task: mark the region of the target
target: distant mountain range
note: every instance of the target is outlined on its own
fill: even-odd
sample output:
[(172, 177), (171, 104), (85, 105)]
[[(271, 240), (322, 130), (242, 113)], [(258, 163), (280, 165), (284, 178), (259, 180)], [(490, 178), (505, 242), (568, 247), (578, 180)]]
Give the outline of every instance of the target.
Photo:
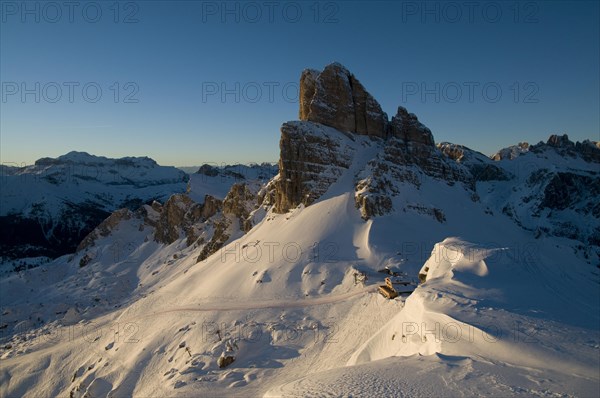
[[(2, 251), (8, 265), (19, 267), (24, 255), (58, 257), (33, 269), (6, 272), (1, 279), (0, 383), (3, 395), (100, 396), (311, 396), (323, 391), (334, 396), (479, 396), (596, 396), (599, 387), (600, 269), (600, 144), (595, 141), (573, 142), (564, 134), (533, 145), (522, 142), (489, 157), (456, 143), (435, 143), (433, 134), (418, 117), (401, 106), (390, 120), (356, 77), (338, 62), (319, 70), (306, 70), (301, 74), (299, 119), (282, 124), (279, 165), (219, 166), (204, 165), (191, 175), (144, 158), (108, 159), (75, 152), (56, 159), (41, 159), (29, 168), (5, 169), (1, 202)], [(383, 284), (396, 286), (401, 296), (390, 301), (375, 292)]]

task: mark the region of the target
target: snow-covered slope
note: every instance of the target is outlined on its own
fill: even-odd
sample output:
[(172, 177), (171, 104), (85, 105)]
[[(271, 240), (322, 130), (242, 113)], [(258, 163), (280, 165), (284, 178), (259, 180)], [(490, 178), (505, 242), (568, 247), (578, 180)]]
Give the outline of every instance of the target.
[[(597, 242), (589, 239), (597, 223), (592, 192), (598, 166), (588, 155), (540, 145), (511, 160), (494, 161), (464, 147), (451, 144), (434, 145), (430, 131), (404, 109), (398, 109), (392, 136), (353, 133), (307, 119), (283, 125), (279, 174), (262, 186), (256, 181), (237, 184), (221, 194), (192, 181), (189, 195), (174, 195), (163, 206), (152, 204), (126, 216), (116, 213), (74, 254), (0, 279), (1, 318), (0, 387), (1, 396), (321, 396), (597, 396), (600, 392), (600, 298)], [(325, 98), (334, 98), (325, 115), (336, 122), (347, 120), (338, 111), (351, 95), (314, 92), (320, 106), (306, 106), (308, 118), (317, 117)], [(360, 87), (345, 84), (349, 72), (334, 64), (342, 73), (321, 74), (310, 72), (305, 79), (320, 79), (318, 89)], [(405, 280), (400, 297), (390, 301), (375, 293), (390, 271)], [(565, 237), (551, 227), (564, 216), (579, 228), (580, 234)], [(566, 206), (548, 201), (563, 189), (570, 194)], [(551, 206), (540, 218), (526, 213)], [(571, 185), (580, 178), (591, 178), (590, 183)], [(355, 118), (364, 114), (360, 107), (351, 109)], [(373, 98), (359, 92), (374, 110)], [(565, 172), (562, 185), (551, 180)], [(360, 272), (368, 277), (364, 284), (356, 278)], [(217, 250), (206, 256), (208, 246)]]
[[(167, 246), (154, 243), (152, 226), (140, 230), (140, 220), (124, 220), (112, 234), (95, 242), (95, 259), (81, 269), (78, 264), (84, 253), (59, 259), (53, 264), (2, 279), (3, 321), (11, 338), (3, 342), (2, 382), (4, 395), (102, 394), (145, 396), (233, 395), (306, 395), (327, 387), (335, 394), (429, 395), (442, 390), (440, 378), (424, 387), (425, 376), (448, 372), (448, 396), (467, 391), (502, 395), (546, 393), (584, 395), (595, 392), (598, 381), (598, 277), (593, 268), (572, 254), (573, 244), (567, 240), (551, 237), (540, 240), (505, 216), (493, 216), (460, 185), (449, 185), (423, 175), (418, 186), (394, 199), (394, 208), (403, 210), (364, 221), (354, 204), (354, 177), (381, 146), (365, 137), (348, 143), (356, 150), (352, 164), (317, 202), (281, 215), (270, 211), (257, 226), (204, 261), (197, 262), (199, 249), (187, 245), (184, 237)], [(387, 301), (372, 291), (386, 276), (375, 271), (387, 266), (394, 266), (415, 278), (424, 265), (429, 268), (426, 281), (407, 300)], [(445, 222), (406, 205), (426, 202), (444, 213)], [(223, 353), (237, 358), (229, 368), (219, 370), (216, 359)], [(356, 270), (365, 271), (370, 277), (365, 287), (353, 283)], [(34, 292), (16, 295), (30, 285)], [(312, 381), (298, 381), (310, 372)], [(333, 378), (343, 376), (345, 384), (336, 383)], [(394, 374), (393, 369), (404, 369), (402, 377)], [(413, 356), (437, 354), (426, 360)], [(356, 364), (357, 368), (328, 370)], [(454, 341), (459, 327), (461, 340)]]

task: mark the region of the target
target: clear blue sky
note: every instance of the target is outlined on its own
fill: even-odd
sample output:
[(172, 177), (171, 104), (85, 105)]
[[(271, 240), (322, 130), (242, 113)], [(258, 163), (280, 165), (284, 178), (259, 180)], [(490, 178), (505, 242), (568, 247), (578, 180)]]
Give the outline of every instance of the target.
[[(321, 68), (333, 61), (340, 61), (356, 75), (391, 117), (399, 104), (408, 108), (433, 130), (436, 141), (458, 142), (488, 154), (519, 141), (538, 142), (553, 133), (568, 133), (573, 140), (600, 139), (599, 8), (598, 1), (482, 2), (313, 2), (229, 2), (225, 11), (221, 1), (152, 1), (120, 2), (116, 8), (113, 1), (82, 2), (72, 10), (59, 1), (48, 7), (45, 2), (3, 2), (0, 45), (1, 103), (1, 161), (30, 164), (41, 156), (56, 156), (75, 150), (112, 157), (148, 155), (162, 164), (182, 166), (214, 162), (247, 162), (277, 161), (280, 124), (297, 118), (297, 81), (304, 67)], [(230, 90), (222, 99), (221, 87)], [(103, 92), (95, 103), (97, 88)]]

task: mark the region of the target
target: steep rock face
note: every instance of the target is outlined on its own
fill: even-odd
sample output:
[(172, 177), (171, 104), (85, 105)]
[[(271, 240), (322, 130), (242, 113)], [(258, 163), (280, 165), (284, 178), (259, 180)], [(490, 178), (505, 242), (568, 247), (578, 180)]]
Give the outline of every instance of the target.
[(180, 234), (183, 232), (187, 238), (187, 244), (191, 245), (197, 240), (200, 234), (196, 224), (202, 221), (205, 221), (216, 213), (220, 207), (220, 203), (215, 199), (211, 197), (207, 197), (204, 206), (195, 202), (185, 194), (177, 194), (171, 196), (167, 202), (162, 207), (160, 213), (160, 217), (156, 226), (155, 239), (159, 242), (169, 244), (180, 238)]
[(544, 190), (544, 197), (539, 207), (560, 210), (564, 210), (570, 208), (575, 210), (577, 206), (583, 202), (585, 203), (585, 209), (589, 211), (594, 218), (600, 218), (600, 203), (595, 200), (600, 194), (600, 178), (595, 178), (588, 176), (564, 172), (560, 172), (553, 175), (547, 184)]
[(300, 77), (300, 103), (299, 116), (302, 122), (287, 122), (281, 128), (279, 175), (275, 182), (275, 212), (285, 212), (300, 204), (309, 205), (321, 196), (352, 163), (354, 151), (349, 143), (357, 136), (368, 136), (381, 148), (356, 180), (356, 202), (364, 217), (386, 214), (392, 210), (390, 197), (399, 194), (390, 179), (419, 185), (419, 173), (446, 181), (451, 184), (461, 182), (469, 189), (474, 190), (475, 181), (468, 169), (445, 157), (435, 145), (432, 133), (415, 115), (400, 107), (390, 123), (378, 102), (367, 92), (362, 84), (342, 65), (333, 62), (321, 72), (307, 68)]
[(423, 177), (430, 177), (450, 185), (461, 183), (472, 195), (473, 200), (477, 199), (475, 192), (475, 180), (466, 167), (444, 157), (439, 149), (432, 145), (392, 137), (386, 141), (383, 149), (375, 158), (368, 162), (367, 168), (359, 174), (355, 193), (356, 205), (364, 219), (368, 219), (374, 216), (382, 216), (392, 211), (392, 198), (401, 193), (400, 185), (407, 183), (419, 189)]
[(573, 142), (569, 140), (568, 135), (566, 134), (561, 135), (551, 135), (548, 140), (546, 144), (553, 147), (557, 148), (574, 149), (575, 146)]
[(216, 252), (228, 242), (245, 234), (259, 221), (266, 211), (256, 214), (264, 199), (259, 193), (264, 187), (256, 181), (255, 183), (238, 183), (233, 185), (223, 202), (207, 194), (203, 203), (197, 203), (185, 194), (173, 194), (163, 205), (156, 201), (149, 205), (145, 205), (133, 212), (127, 209), (121, 209), (111, 214), (80, 243), (77, 251), (82, 251), (94, 246), (98, 238), (110, 236), (120, 224), (134, 218), (139, 225), (139, 231), (149, 228), (155, 241), (165, 244), (170, 244), (184, 237), (187, 246), (192, 246), (200, 250), (198, 261), (204, 260)]
[(437, 145), (438, 149), (447, 157), (463, 165), (469, 170), (475, 181), (493, 181), (508, 180), (511, 178), (510, 174), (497, 165), (496, 165), (494, 161), (481, 153), (470, 149), (462, 145), (454, 144), (445, 142)]
[(201, 215), (201, 219), (206, 220), (212, 217), (221, 210), (223, 203), (219, 200), (210, 195), (206, 195), (204, 202), (202, 206)]
[(257, 205), (257, 196), (256, 192), (253, 192), (247, 184), (234, 184), (229, 193), (223, 202), (223, 214), (235, 217), (239, 222), (239, 228), (246, 234), (253, 226), (250, 216), (252, 211), (256, 209)]
[(238, 237), (250, 231), (258, 220), (255, 216), (256, 212), (262, 204), (259, 185), (251, 185), (244, 183), (239, 183), (233, 185), (223, 202), (222, 211), (210, 220), (212, 231), (212, 235), (202, 249), (197, 259), (198, 262), (203, 261), (219, 250), (229, 241), (234, 237)]
[[(526, 142), (501, 150), (491, 158), (464, 146), (448, 143), (435, 144), (432, 132), (413, 114), (401, 106), (390, 122), (379, 105), (350, 72), (339, 64), (331, 64), (322, 71), (306, 70), (301, 75), (299, 122), (288, 122), (281, 128), (279, 175), (261, 192), (261, 202), (274, 205), (274, 211), (282, 213), (301, 205), (308, 206), (321, 197), (340, 176), (353, 168), (356, 206), (364, 219), (400, 211), (417, 213), (443, 223), (447, 222), (444, 201), (423, 196), (435, 185), (445, 184), (441, 190), (461, 199), (480, 203), (485, 214), (503, 213), (524, 229), (536, 232), (536, 236), (552, 235), (580, 241), (583, 245), (597, 245), (600, 240), (600, 224), (597, 205), (598, 177), (593, 164), (600, 162), (600, 145), (595, 141), (571, 142), (566, 135), (552, 135), (547, 142), (529, 146)], [(572, 221), (585, 216), (590, 225), (579, 225)], [(583, 255), (593, 257), (592, 251)]]
[(402, 107), (398, 107), (397, 114), (392, 119), (389, 125), (389, 134), (394, 137), (398, 138), (407, 143), (421, 144), (427, 146), (434, 146), (434, 141), (433, 136), (429, 128), (428, 128), (420, 122), (415, 114), (408, 112), (406, 108)]
[(94, 242), (100, 237), (105, 237), (109, 235), (122, 221), (130, 220), (134, 216), (133, 212), (128, 209), (124, 208), (125, 209), (120, 209), (114, 212), (109, 216), (102, 222), (91, 232), (81, 241), (77, 248), (77, 252), (78, 252), (87, 248), (94, 245)]
[(333, 182), (341, 175), (343, 170), (348, 168), (352, 161), (352, 150), (345, 144), (349, 136), (344, 136), (337, 131), (311, 122), (287, 122), (281, 128), (280, 152), (281, 151), (279, 166), (280, 173), (275, 182), (276, 189), (275, 196), (275, 212), (284, 213), (300, 204), (309, 205), (322, 195)]
[(529, 143), (525, 142), (521, 142), (515, 145), (502, 149), (492, 156), (491, 159), (495, 161), (504, 160), (512, 160), (523, 154), (528, 152), (530, 147)]
[(562, 135), (551, 135), (546, 143), (541, 142), (535, 145), (531, 146), (530, 150), (535, 153), (542, 153), (548, 150), (553, 150), (564, 157), (570, 157), (574, 158), (580, 155), (585, 161), (593, 163), (600, 163), (600, 142), (598, 142), (587, 140), (575, 143), (570, 140), (567, 134)]
[(498, 210), (522, 228), (533, 232), (536, 239), (554, 236), (578, 241), (578, 254), (588, 261), (600, 257), (600, 207), (597, 198), (600, 193), (600, 177), (598, 165), (593, 159), (597, 149), (594, 143), (588, 141), (573, 143), (565, 136), (552, 135), (547, 141), (530, 146), (528, 151), (524, 151), (515, 157), (505, 157), (496, 164), (513, 177), (508, 181), (488, 181), (483, 183), (482, 195), (486, 195), (483, 201), (494, 211)]
[(574, 145), (576, 150), (586, 161), (596, 163), (600, 163), (600, 141), (595, 141), (585, 140), (582, 142), (578, 142)]
[[(527, 228), (535, 228), (538, 238), (544, 235), (557, 236), (577, 240), (591, 246), (600, 246), (600, 204), (597, 199), (600, 194), (600, 177), (595, 173), (560, 171), (550, 171), (547, 167), (532, 172), (525, 185), (529, 188), (529, 194), (521, 199), (517, 207), (530, 210), (524, 215), (514, 210), (517, 206), (506, 206), (503, 210), (506, 214), (516, 219), (518, 223)], [(527, 221), (530, 215), (537, 222), (533, 225)], [(585, 223), (577, 223), (577, 219), (586, 219)]]
[(307, 69), (302, 72), (300, 80), (299, 105), (300, 103), (299, 112), (299, 119), (304, 121), (309, 120), (310, 108), (312, 100), (315, 94), (316, 84), (317, 79), (320, 73), (319, 71), (312, 69)]
[(299, 116), (301, 121), (310, 121), (323, 124), (344, 132), (352, 132), (358, 134), (384, 138), (386, 134), (387, 116), (377, 101), (367, 92), (362, 84), (344, 67), (338, 63), (329, 64), (321, 73), (314, 70), (305, 70), (302, 74), (300, 81), (300, 107)]

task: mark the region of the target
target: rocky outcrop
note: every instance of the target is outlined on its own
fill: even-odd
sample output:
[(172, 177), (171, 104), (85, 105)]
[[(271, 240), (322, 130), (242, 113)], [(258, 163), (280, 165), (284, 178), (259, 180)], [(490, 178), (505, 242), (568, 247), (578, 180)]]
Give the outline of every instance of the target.
[(220, 170), (216, 167), (208, 164), (205, 164), (200, 167), (196, 173), (204, 175), (210, 177), (215, 177), (219, 175)]
[(569, 209), (580, 212), (598, 219), (600, 219), (600, 202), (596, 201), (600, 193), (600, 177), (594, 177), (566, 172), (554, 173), (545, 187), (543, 198), (540, 204), (540, 208), (547, 208), (555, 210), (562, 210)]
[(188, 246), (193, 244), (199, 237), (202, 231), (202, 224), (218, 213), (223, 206), (222, 202), (207, 194), (204, 203), (200, 204), (195, 202), (185, 194), (177, 194), (171, 196), (167, 202), (159, 208), (154, 206), (158, 211), (160, 215), (155, 227), (155, 240), (162, 243), (169, 244), (180, 238), (183, 233), (186, 237)]
[(257, 206), (257, 196), (256, 192), (253, 192), (247, 184), (238, 183), (233, 185), (230, 191), (223, 202), (223, 214), (227, 216), (232, 216), (238, 220), (240, 229), (246, 234), (253, 226), (251, 218), (251, 212), (255, 210)]
[(398, 138), (408, 145), (412, 143), (416, 145), (434, 146), (434, 140), (430, 129), (420, 122), (415, 114), (408, 112), (406, 108), (402, 107), (398, 107), (397, 114), (392, 119), (389, 125), (389, 135)]
[(280, 173), (275, 182), (275, 212), (284, 213), (300, 204), (309, 205), (321, 196), (352, 162), (352, 149), (345, 144), (348, 138), (337, 131), (311, 122), (288, 122), (281, 127), (280, 154), (279, 168)]
[(585, 140), (582, 142), (577, 142), (575, 145), (575, 150), (581, 155), (583, 159), (587, 161), (587, 162), (600, 163), (600, 141), (595, 141)]
[(302, 72), (300, 79), (299, 100), (300, 107), (299, 110), (299, 120), (305, 121), (309, 120), (310, 108), (312, 100), (315, 94), (316, 86), (316, 82), (320, 72), (316, 70), (312, 69), (307, 69)]
[(506, 160), (512, 160), (523, 154), (528, 152), (530, 147), (529, 143), (525, 142), (521, 142), (515, 145), (502, 149), (495, 154), (491, 156), (491, 159), (495, 161)]
[(414, 115), (401, 106), (390, 122), (379, 104), (347, 69), (338, 63), (329, 64), (322, 72), (310, 69), (303, 71), (300, 80), (300, 104), (299, 115), (301, 122), (287, 122), (281, 128), (279, 175), (275, 182), (275, 211), (283, 213), (301, 204), (309, 205), (324, 194), (331, 185), (351, 165), (354, 151), (348, 141), (354, 141), (356, 136), (367, 136), (375, 139), (381, 147), (379, 154), (368, 163), (368, 169), (356, 181), (356, 204), (365, 218), (388, 213), (392, 208), (390, 197), (398, 194), (391, 180), (408, 182), (419, 185), (419, 173), (445, 180), (450, 183), (463, 182), (469, 189), (474, 189), (474, 180), (467, 169), (445, 158), (435, 145), (432, 132)]
[(451, 159), (467, 168), (475, 181), (496, 181), (509, 180), (512, 176), (500, 167), (492, 160), (483, 154), (461, 145), (444, 142), (437, 145), (438, 149), (448, 158)]
[(594, 163), (600, 163), (600, 142), (597, 141), (585, 140), (581, 142), (574, 142), (570, 140), (567, 134), (559, 135), (554, 134), (549, 137), (547, 141), (530, 146), (527, 142), (523, 142), (516, 145), (505, 148), (499, 151), (491, 157), (494, 161), (505, 160), (512, 160), (521, 155), (530, 151), (539, 154), (549, 150), (555, 151), (562, 156), (566, 156), (574, 158), (579, 156), (587, 162)]
[(94, 245), (95, 241), (99, 238), (108, 236), (122, 221), (129, 220), (133, 217), (133, 212), (125, 208), (124, 209), (120, 209), (114, 212), (103, 221), (81, 241), (76, 250), (78, 252)]
[(210, 195), (206, 195), (204, 202), (202, 206), (201, 215), (201, 220), (207, 220), (212, 217), (220, 211), (223, 203), (219, 200)]
[(562, 148), (567, 149), (574, 148), (575, 144), (571, 141), (569, 139), (567, 134), (563, 134), (562, 136), (560, 135), (551, 135), (548, 140), (546, 144), (546, 145), (557, 148)]
[(220, 356), (217, 361), (217, 365), (222, 369), (227, 367), (233, 363), (235, 361), (235, 357), (233, 356)]
[(476, 200), (475, 187), (475, 180), (467, 168), (443, 156), (440, 150), (433, 145), (392, 137), (387, 140), (383, 150), (375, 158), (368, 162), (367, 167), (358, 177), (355, 195), (356, 205), (364, 219), (387, 214), (393, 210), (391, 198), (400, 194), (400, 184), (410, 184), (419, 189), (423, 176), (435, 178), (446, 184), (451, 185), (461, 182), (466, 190), (471, 191), (473, 199)]
[[(275, 212), (284, 213), (300, 205), (310, 205), (323, 196), (331, 186), (350, 168), (362, 164), (354, 176), (356, 206), (364, 220), (398, 211), (415, 212), (445, 224), (451, 213), (446, 214), (442, 205), (435, 206), (426, 198), (420, 201), (420, 190), (425, 181), (437, 180), (441, 183), (465, 189), (465, 198), (483, 203), (485, 214), (505, 213), (523, 228), (577, 240), (592, 245), (599, 240), (598, 214), (600, 210), (593, 198), (597, 196), (597, 175), (589, 165), (582, 175), (540, 171), (528, 181), (523, 180), (524, 173), (531, 174), (544, 160), (530, 161), (530, 156), (546, 160), (550, 151), (567, 158), (582, 159), (588, 162), (600, 162), (600, 144), (592, 141), (574, 143), (565, 135), (552, 135), (547, 142), (530, 146), (526, 141), (502, 150), (490, 158), (465, 146), (448, 143), (435, 144), (432, 132), (413, 114), (401, 106), (389, 122), (380, 106), (359, 81), (342, 65), (334, 63), (319, 71), (307, 68), (300, 77), (300, 93), (299, 122), (286, 122), (281, 129), (279, 174), (260, 194), (262, 203), (273, 204)], [(512, 184), (522, 185), (499, 189), (506, 198), (505, 206), (491, 210), (489, 197), (501, 183)], [(574, 212), (590, 219), (590, 226), (574, 225), (568, 217)], [(482, 200), (477, 191), (478, 184), (486, 189)], [(364, 159), (365, 147), (370, 147), (370, 159)], [(516, 163), (495, 162), (508, 160)], [(354, 158), (359, 151), (362, 157)]]
[[(143, 231), (147, 227), (152, 227), (154, 240), (164, 244), (170, 244), (184, 237), (188, 246), (194, 246), (200, 250), (198, 261), (202, 261), (222, 248), (230, 239), (238, 237), (248, 232), (260, 218), (255, 213), (264, 197), (258, 195), (261, 185), (257, 183), (253, 184), (238, 183), (233, 185), (223, 202), (207, 194), (202, 204), (193, 201), (187, 194), (173, 194), (163, 205), (156, 201), (149, 205), (144, 205), (134, 212), (127, 209), (122, 209), (113, 213), (86, 237), (79, 246), (78, 251), (82, 251), (94, 246), (98, 239), (109, 236), (117, 228), (119, 224), (135, 218), (139, 226), (139, 231)], [(88, 256), (84, 262), (89, 260)]]
[(213, 231), (212, 237), (203, 246), (197, 258), (197, 262), (204, 261), (223, 247), (231, 237), (231, 220), (226, 217), (220, 217), (212, 223)]
[(55, 158), (40, 158), (32, 166), (3, 168), (2, 191), (0, 198), (0, 223), (3, 227), (0, 231), (0, 251), (3, 257), (15, 258), (40, 256), (57, 257), (77, 250), (79, 243), (117, 209), (126, 208), (133, 211), (146, 203), (151, 203), (154, 199), (165, 200), (173, 193), (185, 191), (188, 176), (184, 172), (173, 167), (160, 166), (152, 159), (145, 157), (112, 159), (83, 152), (72, 152)]
[(362, 135), (384, 138), (386, 134), (387, 116), (377, 101), (368, 93), (364, 87), (345, 67), (338, 63), (329, 64), (322, 72), (309, 69), (302, 73), (300, 81), (300, 105), (299, 118), (303, 121), (310, 121), (323, 124), (344, 132), (351, 132)]
[(218, 215), (210, 220), (212, 231), (212, 235), (203, 247), (197, 259), (198, 262), (203, 261), (222, 248), (230, 239), (234, 235), (244, 234), (250, 231), (254, 225), (254, 213), (259, 208), (262, 203), (263, 196), (259, 195), (260, 186), (252, 186), (245, 183), (239, 183), (233, 185), (223, 202), (222, 207), (222, 212)]
[(236, 180), (242, 181), (246, 179), (243, 173), (235, 171), (235, 166), (216, 167), (208, 164), (203, 164), (196, 173), (204, 175), (210, 177), (219, 177), (217, 176), (226, 177), (230, 177)]
[(551, 135), (545, 144), (543, 141), (535, 145), (531, 146), (530, 150), (535, 153), (542, 153), (548, 150), (553, 150), (562, 156), (567, 156), (575, 158), (579, 156), (588, 162), (595, 163), (600, 163), (600, 142), (586, 140), (582, 142), (572, 142), (566, 133), (562, 135)]

